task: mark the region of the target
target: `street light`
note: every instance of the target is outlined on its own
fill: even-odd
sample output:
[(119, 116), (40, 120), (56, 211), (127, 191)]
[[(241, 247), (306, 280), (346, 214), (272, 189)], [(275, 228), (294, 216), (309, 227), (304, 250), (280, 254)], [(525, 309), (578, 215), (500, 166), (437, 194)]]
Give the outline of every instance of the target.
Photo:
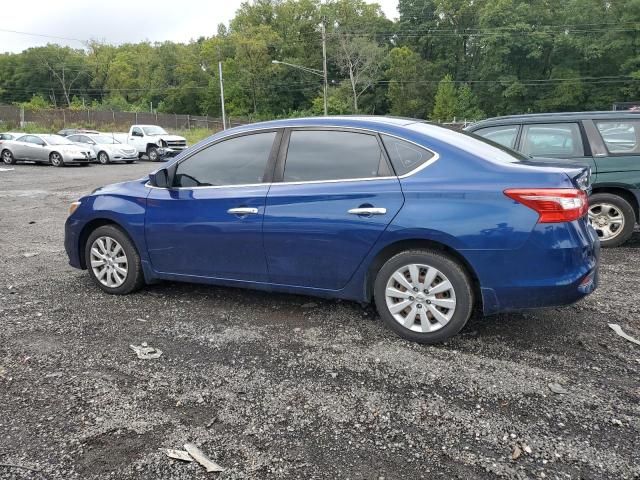
[(272, 60), (272, 64), (280, 64), (288, 66), (292, 68), (298, 69), (303, 71), (309, 73), (323, 77), (324, 85), (323, 91), (324, 107), (324, 115), (327, 116), (328, 115), (327, 100), (327, 79), (326, 70), (315, 69), (278, 60)]

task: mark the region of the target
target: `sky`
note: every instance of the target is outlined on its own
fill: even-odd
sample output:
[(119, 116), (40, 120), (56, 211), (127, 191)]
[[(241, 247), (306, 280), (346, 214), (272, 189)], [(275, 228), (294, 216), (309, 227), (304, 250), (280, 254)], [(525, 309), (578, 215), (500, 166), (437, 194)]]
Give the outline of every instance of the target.
[[(115, 44), (145, 41), (162, 41), (187, 42), (192, 39), (215, 34), (219, 23), (228, 23), (243, 0), (82, 0), (23, 0), (4, 3), (0, 10), (0, 52), (19, 52), (30, 47), (56, 43), (82, 48), (81, 41), (96, 40)], [(392, 19), (397, 17), (397, 0), (377, 0), (387, 17)], [(65, 38), (55, 38), (14, 33), (7, 30)]]

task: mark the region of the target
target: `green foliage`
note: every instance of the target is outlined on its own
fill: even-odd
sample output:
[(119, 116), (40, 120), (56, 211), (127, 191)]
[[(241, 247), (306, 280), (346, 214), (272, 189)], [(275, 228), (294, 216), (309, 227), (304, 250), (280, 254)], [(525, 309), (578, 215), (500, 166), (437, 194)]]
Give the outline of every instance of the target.
[(431, 118), (436, 121), (441, 122), (450, 122), (455, 118), (458, 110), (457, 101), (457, 91), (451, 75), (447, 74), (440, 82), (435, 97), (435, 103)]
[(29, 101), (25, 102), (19, 102), (19, 105), (25, 108), (36, 110), (47, 109), (52, 107), (51, 103), (46, 100), (39, 94), (34, 94)]
[[(271, 63), (276, 60), (317, 70), (322, 68), (321, 21), (326, 20), (330, 113), (356, 113), (387, 114), (446, 120), (516, 113), (610, 108), (614, 101), (640, 100), (640, 0), (398, 0), (399, 20), (385, 19), (378, 5), (361, 0), (255, 0), (243, 2), (228, 26), (212, 26), (210, 36), (185, 44), (169, 42), (110, 45), (92, 41), (82, 50), (55, 45), (31, 48), (19, 54), (0, 54), (0, 104), (26, 103), (39, 108), (57, 108), (148, 111), (151, 104), (159, 111), (171, 113), (221, 115), (218, 62), (222, 62), (227, 114), (260, 119), (322, 113), (322, 78), (308, 71)], [(441, 82), (448, 74), (455, 82)]]

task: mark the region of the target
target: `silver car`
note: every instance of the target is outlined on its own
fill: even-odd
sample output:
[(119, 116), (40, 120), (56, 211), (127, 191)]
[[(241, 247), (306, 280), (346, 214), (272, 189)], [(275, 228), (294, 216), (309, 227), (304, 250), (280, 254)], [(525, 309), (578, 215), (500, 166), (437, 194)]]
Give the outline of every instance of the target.
[(126, 144), (123, 144), (109, 135), (97, 134), (76, 134), (65, 137), (77, 145), (91, 149), (100, 164), (106, 164), (117, 161), (123, 161), (127, 163), (133, 163), (138, 157), (138, 153), (136, 149)]
[(96, 158), (92, 150), (85, 147), (84, 148), (74, 144), (66, 138), (58, 135), (40, 134), (36, 135), (32, 134), (26, 134), (14, 140), (3, 141), (0, 144), (0, 156), (5, 164), (13, 164), (17, 161), (29, 161), (49, 163), (54, 166), (61, 167), (68, 164), (87, 164)]

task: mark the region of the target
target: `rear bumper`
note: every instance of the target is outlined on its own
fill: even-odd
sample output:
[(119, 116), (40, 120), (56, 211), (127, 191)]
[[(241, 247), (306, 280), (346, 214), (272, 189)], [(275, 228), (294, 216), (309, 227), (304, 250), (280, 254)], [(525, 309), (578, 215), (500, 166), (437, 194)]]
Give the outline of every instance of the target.
[(587, 224), (586, 220), (582, 219), (574, 222), (562, 224), (538, 224), (523, 247), (516, 250), (491, 252), (485, 251), (476, 253), (467, 251), (466, 256), (475, 267), (482, 287), (483, 309), (486, 315), (517, 310), (552, 307), (572, 304), (593, 292), (598, 284), (598, 265), (600, 250), (599, 240), (594, 230)]

